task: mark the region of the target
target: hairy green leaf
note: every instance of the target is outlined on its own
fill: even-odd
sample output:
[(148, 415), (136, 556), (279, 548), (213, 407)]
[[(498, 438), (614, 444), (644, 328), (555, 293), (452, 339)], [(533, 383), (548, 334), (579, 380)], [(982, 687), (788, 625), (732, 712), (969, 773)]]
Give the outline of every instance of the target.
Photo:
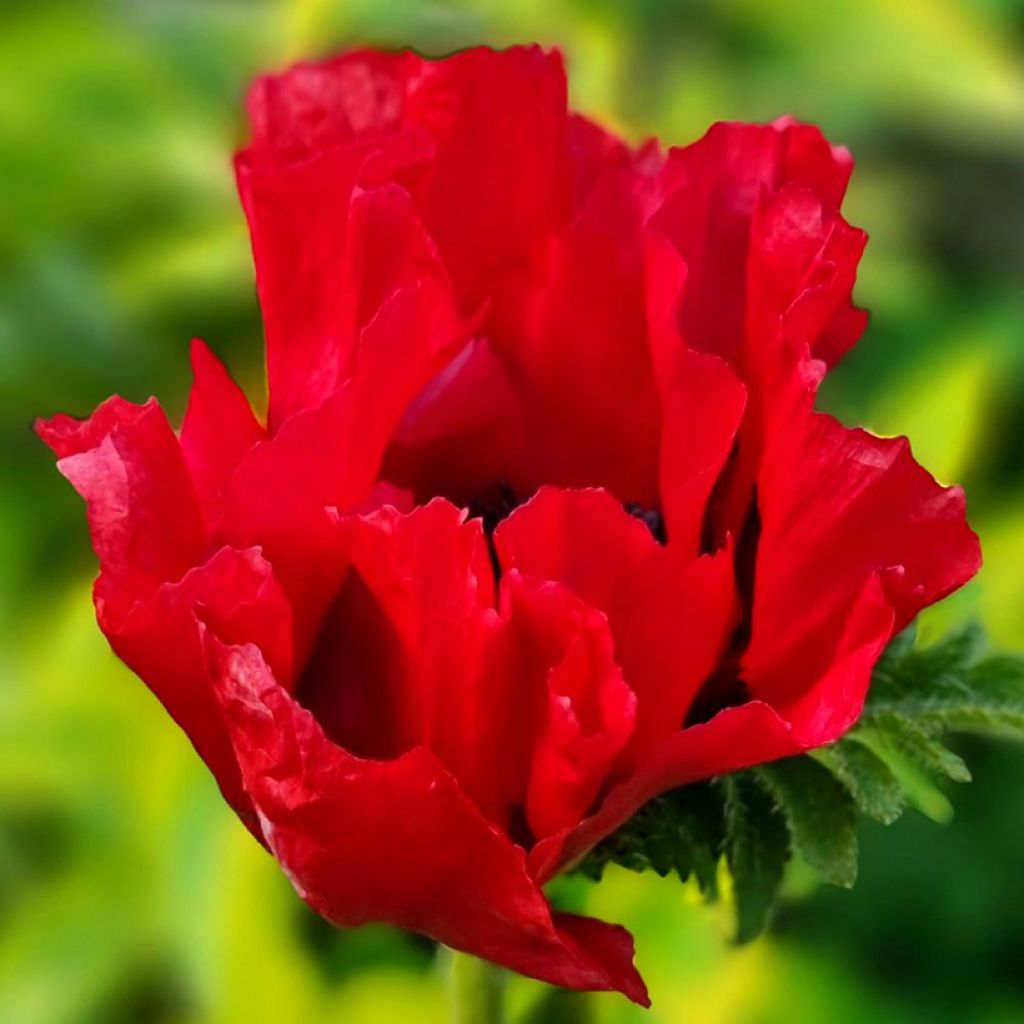
[[(1007, 655), (991, 656), (973, 663), (962, 659), (962, 650), (944, 643), (909, 655), (883, 674), (876, 673), (876, 682), (862, 718), (863, 725), (888, 724), (894, 719), (907, 720), (934, 735), (950, 732), (972, 732), (1024, 737), (1024, 659)], [(952, 660), (944, 664), (935, 656), (937, 651), (951, 652)]]
[(891, 824), (899, 818), (906, 804), (906, 797), (900, 782), (889, 766), (865, 745), (852, 739), (845, 739), (814, 752), (812, 756), (836, 776), (851, 794), (861, 812), (884, 824)]
[(779, 813), (771, 796), (750, 772), (724, 777), (726, 835), (724, 852), (732, 876), (737, 918), (736, 942), (748, 942), (760, 934), (775, 903), (790, 851), (789, 836), (784, 817)]
[(966, 732), (1024, 738), (1024, 656), (984, 654), (981, 633), (968, 626), (927, 647), (918, 647), (913, 628), (893, 640), (879, 661), (860, 723), (844, 739), (822, 749), (705, 783), (684, 787), (654, 800), (589, 855), (577, 869), (596, 878), (611, 861), (636, 871), (651, 869), (663, 876), (674, 872), (683, 880), (694, 876), (706, 898), (715, 898), (718, 861), (724, 856), (733, 878), (737, 918), (737, 941), (748, 941), (761, 931), (775, 901), (788, 858), (798, 855), (832, 884), (853, 886), (857, 871), (857, 812), (889, 825), (910, 803), (938, 821), (948, 818), (952, 807), (934, 780), (970, 781), (968, 765), (942, 742), (952, 732)]
[(933, 776), (944, 776), (956, 782), (970, 782), (970, 771), (963, 759), (944, 746), (935, 736), (932, 728), (888, 711), (883, 715), (872, 716), (871, 720), (858, 728), (855, 735), (898, 773), (909, 765)]
[(848, 790), (827, 768), (808, 757), (796, 757), (762, 766), (755, 771), (775, 800), (787, 823), (792, 837), (793, 850), (821, 874), (826, 881), (842, 887), (852, 887), (857, 877), (856, 805)]
[(683, 882), (693, 875), (706, 898), (714, 898), (717, 893), (717, 865), (724, 837), (724, 814), (721, 797), (708, 782), (680, 788), (652, 801), (619, 830), (592, 851), (577, 869), (590, 877), (599, 878), (608, 862), (613, 862), (634, 871), (653, 870), (663, 877), (674, 871)]

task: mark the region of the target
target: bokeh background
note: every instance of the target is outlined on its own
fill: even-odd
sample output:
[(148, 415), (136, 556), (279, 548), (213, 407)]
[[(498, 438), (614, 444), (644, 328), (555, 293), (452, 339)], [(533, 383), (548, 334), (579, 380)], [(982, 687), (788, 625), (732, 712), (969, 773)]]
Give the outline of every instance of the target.
[[(88, 591), (93, 568), (80, 505), (28, 428), (36, 413), (85, 413), (113, 390), (140, 401), (153, 392), (177, 415), (184, 405), (188, 338), (204, 336), (253, 392), (261, 393), (261, 334), (246, 236), (230, 173), (230, 152), (244, 137), (243, 86), (256, 72), (352, 43), (409, 44), (434, 54), (472, 44), (540, 40), (567, 52), (575, 105), (635, 138), (692, 141), (715, 119), (763, 120), (791, 112), (851, 147), (858, 161), (846, 214), (871, 233), (857, 294), (874, 315), (866, 337), (825, 389), (823, 406), (884, 433), (909, 432), (921, 459), (942, 479), (965, 483), (988, 561), (980, 580), (924, 621), (926, 632), (975, 615), (1002, 647), (1024, 647), (1024, 7), (1019, 0), (508, 0), (113, 1), (3, 0), (0, 13), (0, 1011), (6, 1024), (175, 1024), (444, 1021), (444, 972), (430, 943), (383, 929), (336, 933), (306, 911), (274, 866), (227, 811), (191, 749), (143, 687), (114, 660), (94, 625)], [(1007, 746), (972, 744), (975, 784), (932, 795), (892, 828), (863, 827), (861, 879), (853, 893), (824, 889), (797, 869), (769, 936), (742, 950), (730, 945), (728, 906), (704, 907), (676, 882), (612, 871), (600, 887), (579, 886), (573, 898), (634, 930), (655, 1006), (648, 1016), (615, 996), (565, 998), (534, 982), (512, 983), (516, 1020), (731, 1024), (966, 1021), (981, 1024), (1024, 1020), (1024, 752)]]

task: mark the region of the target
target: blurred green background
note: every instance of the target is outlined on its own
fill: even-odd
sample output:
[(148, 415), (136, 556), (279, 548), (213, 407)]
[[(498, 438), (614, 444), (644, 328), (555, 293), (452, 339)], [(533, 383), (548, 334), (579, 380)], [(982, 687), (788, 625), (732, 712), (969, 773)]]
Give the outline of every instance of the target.
[[(480, 42), (544, 41), (567, 52), (575, 105), (637, 139), (655, 133), (668, 142), (692, 141), (715, 119), (766, 120), (786, 112), (817, 123), (858, 158), (846, 214), (871, 234), (857, 293), (874, 314), (866, 338), (825, 389), (824, 406), (884, 433), (909, 432), (920, 457), (940, 478), (965, 483), (988, 561), (981, 578), (953, 602), (927, 615), (926, 632), (973, 614), (1001, 646), (1024, 647), (1024, 6), (1017, 0), (695, 0), (438, 0), (41, 2), (5, 0), (0, 8), (0, 902), (0, 1020), (6, 1024), (444, 1021), (444, 976), (430, 943), (383, 929), (336, 933), (305, 910), (280, 873), (228, 812), (191, 750), (144, 688), (115, 661), (93, 623), (88, 590), (93, 568), (80, 505), (28, 428), (33, 415), (61, 410), (84, 414), (113, 390), (139, 401), (154, 392), (177, 415), (184, 405), (188, 338), (204, 336), (255, 394), (261, 390), (261, 337), (246, 236), (228, 161), (244, 134), (240, 97), (254, 73), (354, 42), (413, 45), (433, 54)], [(1024, 1021), (1024, 752), (1006, 746), (973, 744), (976, 783), (955, 793), (956, 816), (941, 825), (914, 811), (890, 829), (863, 827), (861, 879), (853, 893), (822, 889), (798, 871), (769, 937), (742, 950), (730, 946), (727, 908), (705, 908), (675, 882), (612, 872), (600, 887), (577, 886), (570, 898), (633, 929), (655, 1004), (648, 1016), (615, 996), (565, 998), (534, 982), (512, 983), (516, 1020), (628, 1022), (999, 1022)], [(932, 815), (946, 820), (950, 804), (936, 795)]]

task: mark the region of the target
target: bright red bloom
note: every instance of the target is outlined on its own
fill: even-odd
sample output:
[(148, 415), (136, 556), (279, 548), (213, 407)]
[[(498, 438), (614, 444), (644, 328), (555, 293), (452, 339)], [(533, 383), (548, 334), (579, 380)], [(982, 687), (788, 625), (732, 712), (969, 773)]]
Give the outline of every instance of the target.
[(685, 149), (630, 148), (568, 111), (560, 56), (527, 48), (471, 51), (435, 63), (411, 54), (358, 52), (259, 81), (249, 99), (255, 137), (237, 161), (266, 326), (270, 410), (265, 428), (219, 363), (196, 342), (192, 399), (177, 436), (158, 406), (110, 399), (85, 423), (59, 416), (38, 428), (85, 501), (101, 570), (95, 593), (99, 622), (117, 653), (143, 678), (190, 737), (231, 804), (313, 907), (340, 925), (386, 920), (560, 985), (646, 996), (624, 929), (551, 910), (540, 888), (663, 790), (833, 741), (858, 719), (873, 664), (894, 632), (975, 573), (980, 557), (959, 490), (942, 488), (912, 460), (907, 443), (849, 429), (811, 409), (818, 380), (858, 338), (865, 320), (849, 299), (865, 237), (838, 214), (852, 161), (809, 126), (720, 124)]

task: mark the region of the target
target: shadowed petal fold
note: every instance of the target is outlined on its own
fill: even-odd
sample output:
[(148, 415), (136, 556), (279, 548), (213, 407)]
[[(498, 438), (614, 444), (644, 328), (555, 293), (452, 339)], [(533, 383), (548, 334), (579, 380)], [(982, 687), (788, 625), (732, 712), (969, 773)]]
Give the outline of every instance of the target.
[(454, 948), (467, 950), (532, 976), (569, 987), (617, 990), (646, 1005), (646, 990), (632, 965), (632, 942), (623, 929), (589, 919), (552, 914), (541, 891), (527, 871), (524, 853), (487, 822), (432, 753), (419, 747), (390, 762), (358, 759), (328, 740), (310, 713), (298, 706), (276, 682), (254, 646), (225, 646), (211, 636), (207, 643), (217, 681), (216, 687), (244, 780), (269, 844), (301, 896), (330, 921), (348, 926), (383, 921), (424, 933)]

